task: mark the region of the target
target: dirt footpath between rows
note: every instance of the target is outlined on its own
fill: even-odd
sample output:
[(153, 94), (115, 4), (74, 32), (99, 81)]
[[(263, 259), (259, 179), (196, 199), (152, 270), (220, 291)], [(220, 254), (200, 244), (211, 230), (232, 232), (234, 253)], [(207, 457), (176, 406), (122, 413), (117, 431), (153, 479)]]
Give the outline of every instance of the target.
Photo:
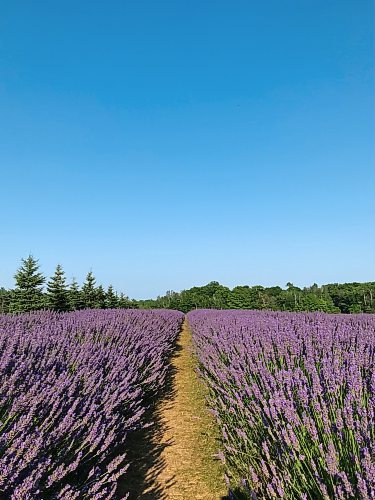
[(171, 363), (172, 367), (169, 388), (152, 416), (154, 423), (152, 430), (146, 431), (142, 443), (135, 441), (139, 456), (129, 471), (130, 475), (139, 475), (138, 481), (130, 478), (130, 499), (177, 500), (219, 500), (226, 497), (227, 491), (225, 487), (224, 474), (220, 461), (215, 457), (219, 446), (217, 440), (218, 436), (214, 421), (205, 404), (204, 389), (195, 371), (196, 363), (192, 350), (191, 334), (185, 320)]

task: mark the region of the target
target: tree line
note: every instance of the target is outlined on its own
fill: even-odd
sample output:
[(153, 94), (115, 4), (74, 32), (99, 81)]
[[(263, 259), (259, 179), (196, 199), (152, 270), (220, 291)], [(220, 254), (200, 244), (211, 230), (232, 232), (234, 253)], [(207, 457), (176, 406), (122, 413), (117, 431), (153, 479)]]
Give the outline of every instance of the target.
[(102, 285), (97, 286), (93, 272), (89, 271), (81, 288), (75, 279), (68, 285), (62, 265), (58, 264), (54, 274), (49, 280), (41, 273), (38, 261), (30, 254), (21, 264), (15, 275), (15, 287), (11, 289), (0, 288), (0, 313), (18, 313), (46, 309), (63, 312), (82, 309), (129, 308), (164, 308), (180, 310), (185, 313), (197, 308), (238, 309), (259, 309), (289, 311), (320, 311), (330, 313), (375, 313), (375, 282), (314, 285), (308, 287), (300, 288), (289, 282), (284, 289), (279, 286), (268, 287), (258, 286), (237, 286), (231, 289), (215, 281), (200, 287), (195, 287), (179, 292), (169, 291), (163, 296), (147, 300), (131, 300), (122, 293), (118, 294), (110, 284), (105, 290)]
[(39, 262), (30, 254), (26, 259), (22, 259), (22, 263), (14, 276), (15, 280), (15, 288), (9, 290), (0, 287), (0, 313), (18, 313), (46, 309), (60, 312), (84, 309), (127, 308), (138, 308), (137, 302), (131, 300), (122, 293), (118, 294), (110, 284), (106, 290), (101, 285), (97, 286), (93, 272), (89, 271), (81, 288), (74, 278), (70, 284), (67, 283), (65, 273), (61, 265), (57, 265), (53, 276), (48, 280), (40, 271)]
[(154, 300), (148, 300), (138, 301), (139, 307), (144, 308), (167, 308), (176, 309), (186, 312), (196, 308), (241, 309), (259, 309), (289, 311), (318, 311), (330, 313), (375, 313), (375, 282), (360, 283), (330, 284), (319, 286), (315, 284), (309, 287), (300, 288), (289, 282), (284, 289), (279, 286), (268, 287), (258, 286), (237, 286), (231, 289), (214, 281), (204, 286), (196, 287), (178, 292), (170, 291)]

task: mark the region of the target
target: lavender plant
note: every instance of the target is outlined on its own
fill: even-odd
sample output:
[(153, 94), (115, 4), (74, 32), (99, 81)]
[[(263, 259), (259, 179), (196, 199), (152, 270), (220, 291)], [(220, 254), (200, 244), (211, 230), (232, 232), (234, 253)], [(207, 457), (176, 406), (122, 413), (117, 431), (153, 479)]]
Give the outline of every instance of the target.
[(374, 425), (375, 399), (375, 315), (335, 315), (244, 311), (227, 311), (199, 310), (188, 313), (200, 366), (200, 371), (209, 389), (209, 403), (221, 429), (223, 448), (219, 454), (226, 465), (229, 487), (240, 496), (249, 498), (326, 499), (375, 498), (375, 429)]
[(14, 316), (0, 316), (0, 497), (23, 500), (40, 498), (69, 499), (79, 498), (104, 499), (112, 498), (116, 493), (117, 480), (127, 470), (126, 439), (128, 433), (144, 425), (143, 416), (148, 399), (156, 395), (163, 384), (168, 368), (168, 359), (179, 331), (183, 315), (174, 311), (131, 311), (117, 310), (95, 311), (88, 310), (72, 313), (37, 312)]

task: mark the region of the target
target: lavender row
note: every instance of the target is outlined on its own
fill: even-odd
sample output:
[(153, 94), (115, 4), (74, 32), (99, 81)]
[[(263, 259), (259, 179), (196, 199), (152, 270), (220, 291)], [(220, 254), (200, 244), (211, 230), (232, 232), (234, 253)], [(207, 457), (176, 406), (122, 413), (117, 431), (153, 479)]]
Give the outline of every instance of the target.
[(115, 496), (117, 481), (127, 470), (126, 441), (127, 434), (144, 425), (142, 417), (145, 411), (146, 400), (155, 396), (165, 380), (169, 358), (184, 315), (174, 311), (126, 311), (122, 310), (88, 311), (61, 314), (46, 312), (33, 313), (16, 316), (0, 316), (0, 497), (23, 500), (40, 498), (69, 499), (79, 498), (108, 499)]
[(192, 329), (202, 375), (209, 388), (209, 404), (222, 431), (222, 449), (219, 454), (225, 465), (231, 492), (250, 498), (346, 499), (351, 498), (371, 499), (375, 497), (375, 428), (374, 424), (375, 398), (375, 315), (335, 315), (244, 311), (228, 311), (198, 310), (188, 314), (188, 320)]

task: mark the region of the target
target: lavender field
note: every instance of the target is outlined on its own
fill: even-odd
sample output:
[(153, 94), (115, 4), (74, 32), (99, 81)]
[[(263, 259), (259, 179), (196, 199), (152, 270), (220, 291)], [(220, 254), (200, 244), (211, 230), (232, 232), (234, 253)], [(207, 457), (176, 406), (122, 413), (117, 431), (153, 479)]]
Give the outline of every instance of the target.
[(148, 401), (155, 397), (163, 386), (168, 368), (168, 362), (181, 326), (183, 314), (175, 311), (142, 311), (109, 310), (66, 313), (39, 312), (13, 316), (0, 315), (0, 497), (14, 499), (48, 498), (65, 499), (83, 498), (104, 499), (115, 497), (117, 480), (125, 474), (128, 466), (126, 448), (128, 434), (144, 425), (143, 417)]
[[(106, 499), (127, 497), (125, 486), (133, 481), (134, 459), (147, 470), (147, 447), (157, 446), (151, 441), (143, 442), (139, 453), (134, 453), (139, 433), (155, 426), (163, 413), (155, 414), (154, 402), (161, 401), (161, 410), (169, 420), (164, 423), (166, 452), (157, 463), (162, 464), (158, 472), (159, 487), (152, 489), (153, 498), (189, 498), (189, 481), (195, 484), (195, 493), (201, 498), (213, 498), (204, 482), (214, 471), (213, 453), (217, 453), (223, 464), (230, 496), (239, 499), (372, 499), (375, 494), (375, 372), (375, 315), (338, 315), (249, 311), (199, 310), (190, 312), (182, 330), (186, 343), (193, 334), (193, 349), (179, 340), (184, 314), (170, 310), (118, 310), (87, 310), (69, 313), (43, 312), (0, 316), (0, 499)], [(197, 386), (189, 388), (187, 381), (193, 380), (196, 363), (192, 350), (197, 354), (199, 375), (207, 389), (207, 401), (221, 436), (203, 461), (197, 443), (208, 430), (194, 424), (211, 425), (204, 418), (204, 396), (199, 404), (196, 399)], [(162, 390), (172, 382), (173, 386), (168, 400), (161, 400)], [(168, 478), (172, 476), (176, 485), (172, 493)], [(178, 468), (185, 460), (187, 469)], [(201, 465), (191, 470), (191, 463)]]
[(375, 492), (375, 431), (374, 422), (375, 400), (375, 317), (371, 315), (336, 315), (270, 312), (197, 310), (188, 314), (202, 376), (209, 389), (208, 402), (221, 430), (222, 446), (219, 455), (225, 464), (227, 480), (233, 495), (240, 498), (342, 499), (356, 498), (365, 499), (374, 498)]

